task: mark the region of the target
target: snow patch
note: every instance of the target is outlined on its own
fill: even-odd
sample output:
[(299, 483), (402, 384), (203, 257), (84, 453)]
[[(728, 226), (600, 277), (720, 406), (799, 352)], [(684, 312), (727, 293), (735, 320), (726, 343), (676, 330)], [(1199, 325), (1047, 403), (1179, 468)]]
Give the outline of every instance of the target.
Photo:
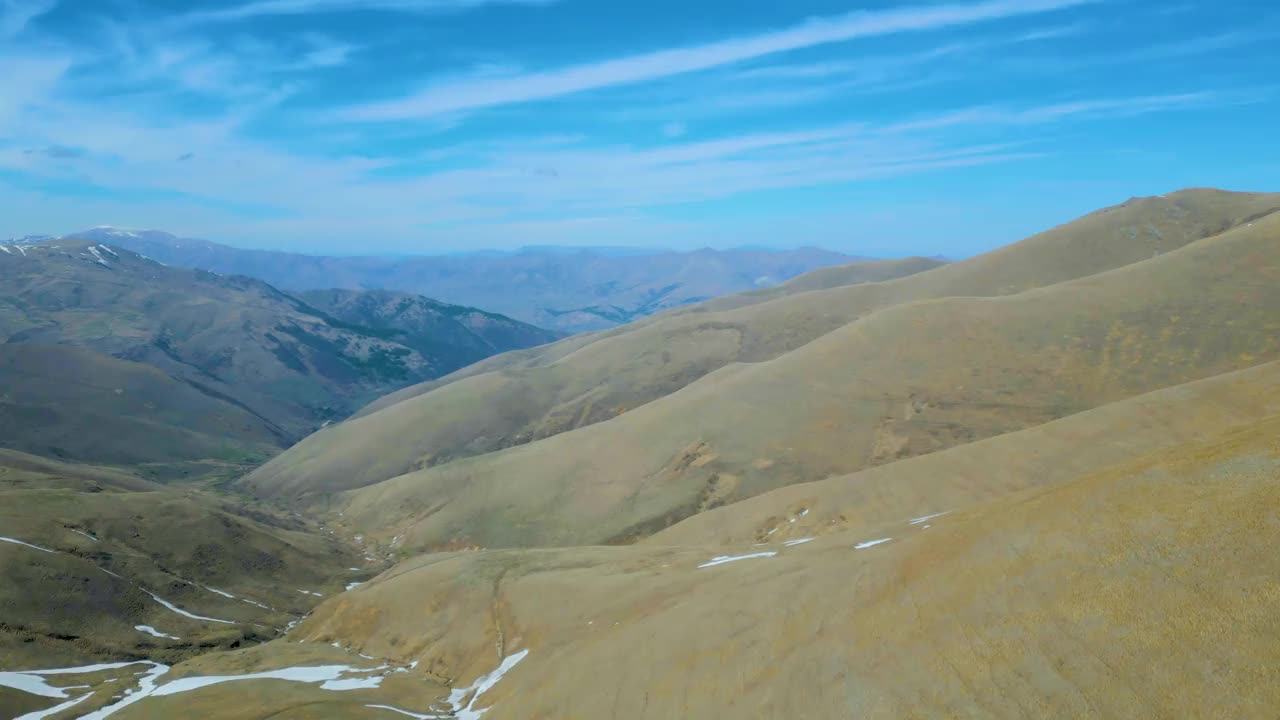
[(211, 587), (205, 586), (201, 586), (206, 590), (213, 593), (217, 594), (230, 599), (238, 599), (234, 595)]
[(787, 547), (791, 547), (807, 543), (812, 541), (816, 538), (809, 537), (811, 538), (804, 538), (789, 540), (782, 543)]
[(762, 552), (748, 554), (737, 556), (719, 556), (706, 563), (699, 565), (698, 568), (707, 568), (741, 560), (772, 557), (777, 555), (777, 551), (766, 551)]
[(89, 539), (94, 542), (99, 542), (99, 539), (82, 531), (71, 528), (67, 528), (74, 533), (78, 534)]
[(894, 538), (884, 538), (882, 539), (872, 540), (857, 544), (853, 548), (857, 550), (865, 549), (889, 542)]
[(319, 593), (299, 589), (298, 591), (300, 593), (317, 597), (323, 597), (323, 595)]
[(121, 709), (147, 697), (155, 692), (157, 680), (169, 671), (170, 666), (157, 663), (149, 662), (152, 667), (147, 671), (140, 683), (137, 691), (126, 691), (126, 696), (118, 702), (102, 708), (95, 712), (83, 717), (82, 720), (101, 720), (114, 714)]
[(122, 662), (69, 668), (15, 672), (0, 672), (0, 687), (7, 687), (38, 696), (65, 700), (68, 696), (66, 689), (49, 685), (43, 676), (70, 674), (68, 675), (85, 674), (121, 668), (140, 663), (134, 662)]
[(139, 631), (158, 638), (176, 640), (181, 639), (176, 636), (163, 633), (148, 625), (139, 625), (134, 628)]
[(377, 705), (371, 704), (364, 706), (368, 708), (385, 710), (403, 715), (418, 720), (443, 720), (448, 717), (436, 714), (421, 714), (387, 705)]
[[(458, 720), (479, 720), (488, 709), (475, 709), (476, 704), (484, 693), (496, 685), (506, 674), (523, 660), (530, 653), (527, 649), (505, 658), (496, 670), (486, 675), (479, 677), (467, 688), (452, 690), (448, 699), (451, 707), (451, 715)], [(469, 694), (471, 699), (464, 707), (462, 703)]]
[(7, 255), (8, 254), (12, 255), (12, 251), (6, 246), (4, 245), (0, 245), (0, 251), (4, 251)]
[(57, 552), (53, 550), (19, 540), (7, 537), (0, 536), (0, 541), (16, 544), (28, 547), (48, 553), (57, 554)]
[(223, 683), (256, 680), (280, 680), (315, 684), (319, 683), (322, 689), (339, 691), (373, 687), (377, 687), (378, 683), (368, 684), (373, 680), (380, 682), (382, 678), (378, 676), (371, 678), (356, 678), (352, 680), (344, 680), (343, 675), (350, 673), (368, 672), (369, 671), (342, 665), (295, 667), (242, 675), (193, 677), (183, 678), (166, 684), (151, 693), (157, 697), (169, 696), (191, 691)]
[(920, 525), (936, 518), (941, 517), (949, 513), (951, 511), (945, 511), (929, 515), (918, 517), (909, 521), (909, 525)]
[(345, 586), (346, 591), (350, 591), (366, 583), (364, 582), (351, 582)]
[(235, 624), (234, 621), (212, 618), (198, 615), (185, 611), (180, 608), (148, 591), (143, 590), (157, 602), (168, 609), (180, 615), (193, 619), (210, 622), (225, 624)]

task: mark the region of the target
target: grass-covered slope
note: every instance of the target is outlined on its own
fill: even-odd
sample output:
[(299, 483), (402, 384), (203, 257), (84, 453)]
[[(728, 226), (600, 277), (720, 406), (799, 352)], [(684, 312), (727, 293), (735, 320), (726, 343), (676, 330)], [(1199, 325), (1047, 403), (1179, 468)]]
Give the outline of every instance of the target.
[[(175, 673), (227, 674), (253, 668), (290, 666), (329, 642), (407, 670), (425, 697), (415, 698), (390, 679), (384, 687), (349, 695), (295, 683), (247, 681), (142, 701), (120, 713), (126, 720), (205, 707), (216, 716), (369, 718), (440, 715), (439, 683), (465, 689), (513, 658), (475, 706), (490, 720), (583, 717), (618, 720), (679, 717), (802, 718), (1049, 717), (1266, 717), (1280, 702), (1274, 669), (1280, 661), (1277, 590), (1280, 488), (1280, 419), (1272, 417), (1213, 436), (918, 523), (912, 515), (933, 510), (927, 505), (869, 529), (847, 529), (801, 544), (721, 548), (673, 547), (580, 548), (453, 553), (410, 559), (361, 588), (323, 603), (290, 637), (246, 653), (214, 655), (175, 669)], [(716, 555), (775, 554), (707, 566)]]
[[(318, 594), (338, 593), (367, 560), (302, 519), (248, 506), (238, 500), (198, 490), (155, 485), (118, 470), (62, 463), (8, 450), (0, 451), (0, 538), (0, 589), (0, 669), (52, 667), (143, 657), (175, 662), (217, 648), (231, 648), (270, 640), (319, 601)], [(173, 637), (160, 637), (137, 626)], [(186, 613), (165, 606), (157, 597)]]
[(65, 239), (12, 247), (0, 255), (0, 422), (0, 445), (69, 459), (120, 464), (230, 458), (255, 462), (387, 391), (446, 373), (483, 356), (552, 340), (555, 335), (491, 314), (437, 303), (415, 296), (345, 292), (316, 295), (322, 310), (256, 280), (166, 267), (134, 253), (84, 241)]
[(0, 446), (54, 458), (72, 459), (122, 466), (181, 466), (192, 460), (211, 460), (234, 464), (259, 462), (277, 452), (284, 439), (274, 426), (245, 409), (213, 397), (150, 366), (122, 360), (74, 346), (17, 343), (0, 346)]
[(898, 305), (869, 315), (773, 361), (728, 367), (664, 398), (609, 421), (516, 448), (412, 473), (351, 493), (347, 518), (360, 529), (388, 528), (416, 547), (544, 545), (623, 541), (645, 536), (698, 512), (790, 484), (813, 481), (1026, 428), (1147, 392), (1280, 358), (1280, 258), (1280, 215), (1274, 215), (1168, 253), (1106, 273), (1001, 298), (957, 298)]
[[(890, 281), (865, 283), (784, 295), (759, 302), (718, 301), (728, 309), (716, 310), (717, 304), (673, 312), (621, 329), (568, 340), (537, 350), (493, 358), (443, 380), (395, 394), (358, 417), (308, 439), (254, 473), (248, 482), (258, 492), (282, 496), (324, 493), (372, 484), (405, 473), (550, 437), (627, 414), (698, 382), (717, 382), (740, 371), (731, 364), (773, 360), (831, 334), (881, 310), (918, 301), (951, 297), (1002, 297), (1153, 259), (1230, 228), (1242, 227), (1280, 208), (1280, 196), (1193, 190), (1162, 197), (1140, 199), (1091, 215), (993, 253)], [(975, 429), (974, 437), (1013, 425), (989, 422)], [(951, 329), (935, 324), (933, 336), (943, 343)], [(1067, 404), (1041, 418), (1084, 407)], [(729, 418), (707, 419), (712, 431)], [(700, 441), (689, 436), (681, 447)]]

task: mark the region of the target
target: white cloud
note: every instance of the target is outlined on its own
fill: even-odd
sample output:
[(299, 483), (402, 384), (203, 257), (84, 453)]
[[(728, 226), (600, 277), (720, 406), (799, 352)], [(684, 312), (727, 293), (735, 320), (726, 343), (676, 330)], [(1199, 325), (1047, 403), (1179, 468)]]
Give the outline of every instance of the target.
[(334, 67), (346, 64), (352, 54), (357, 48), (353, 45), (341, 42), (320, 34), (310, 34), (305, 37), (311, 47), (297, 65), (299, 69), (304, 69)]
[(192, 12), (178, 17), (177, 22), (185, 24), (232, 22), (267, 16), (299, 15), (364, 11), (419, 13), (459, 12), (494, 5), (540, 6), (553, 4), (559, 0), (259, 0), (226, 8)]
[(936, 29), (1055, 10), (1084, 4), (1093, 0), (990, 0), (976, 4), (926, 6), (875, 12), (860, 12), (837, 17), (817, 19), (785, 30), (695, 46), (674, 49), (498, 79), (474, 79), (436, 84), (408, 98), (347, 109), (342, 115), (353, 120), (392, 120), (428, 117), (440, 114), (547, 99), (600, 88), (634, 83), (724, 66), (779, 53), (867, 37)]
[(32, 112), (49, 103), (60, 81), (72, 66), (72, 58), (57, 56), (13, 55), (7, 56), (0, 53), (0, 76), (4, 76), (4, 82), (0, 84), (0, 136), (5, 135), (7, 127), (23, 115)]
[[(757, 133), (644, 148), (622, 145), (593, 145), (580, 138), (554, 138), (474, 147), (446, 164), (450, 169), (423, 176), (374, 173), (396, 167), (386, 160), (303, 157), (239, 138), (236, 117), (176, 128), (119, 113), (85, 113), (81, 107), (64, 107), (29, 128), (30, 147), (48, 147), (73, 138), (86, 152), (69, 168), (49, 165), (38, 156), (0, 149), (0, 166), (41, 177), (85, 178), (123, 193), (182, 193), (192, 199), (126, 199), (107, 205), (99, 201), (75, 209), (75, 203), (48, 196), (35, 203), (0, 200), (0, 213), (19, 218), (39, 207), (71, 224), (163, 225), (177, 218), (173, 231), (256, 242), (274, 238), (306, 238), (309, 243), (337, 242), (348, 236), (377, 237), (389, 247), (429, 238), (438, 243), (460, 238), (502, 240), (501, 227), (512, 233), (573, 229), (569, 218), (619, 218), (629, 212), (775, 189), (829, 185), (981, 165), (1035, 160), (1040, 154), (1046, 127), (1065, 120), (1191, 109), (1223, 100), (1210, 92), (1190, 94), (1095, 100), (1011, 108), (976, 108), (884, 125), (857, 123), (821, 126), (792, 132)], [(971, 131), (989, 136), (994, 127), (1001, 143), (966, 141)], [(528, 218), (544, 214), (551, 207), (559, 219), (531, 225)], [(274, 208), (275, 216), (241, 212), (240, 207)], [(75, 228), (20, 227), (19, 231), (69, 231)], [(199, 152), (184, 163), (175, 159), (194, 148)], [(103, 212), (110, 210), (104, 218), (86, 217), (87, 209)]]

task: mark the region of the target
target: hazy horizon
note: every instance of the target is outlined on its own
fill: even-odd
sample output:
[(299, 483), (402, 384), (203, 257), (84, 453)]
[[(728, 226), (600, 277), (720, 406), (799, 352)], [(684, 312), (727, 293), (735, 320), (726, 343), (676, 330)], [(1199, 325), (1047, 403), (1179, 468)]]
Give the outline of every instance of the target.
[(68, 232), (95, 225), (156, 228), (236, 246), (328, 254), (436, 254), (541, 245), (666, 247), (817, 246), (864, 256), (974, 255), (1123, 200), (1197, 186), (1274, 191), (1280, 152), (1270, 135), (1277, 97), (1268, 68), (1280, 15), (1245, 3), (1171, 5), (1145, 0), (1117, 4), (1082, 0), (998, 0), (899, 4), (829, 0), (688, 4), (600, 5), (579, 0), (272, 0), (74, 3), (63, 0), (7, 0), (0, 4), (0, 63), (10, 80), (0, 92), (0, 208), (15, 235)]

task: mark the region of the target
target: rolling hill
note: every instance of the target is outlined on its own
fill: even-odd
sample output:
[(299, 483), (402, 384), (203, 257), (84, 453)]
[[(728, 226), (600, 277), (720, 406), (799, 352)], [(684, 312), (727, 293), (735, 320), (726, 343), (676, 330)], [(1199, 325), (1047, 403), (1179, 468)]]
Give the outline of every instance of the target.
[(0, 450), (0, 645), (0, 670), (46, 663), (71, 664), (143, 656), (174, 662), (219, 648), (227, 649), (270, 640), (308, 612), (321, 596), (298, 592), (334, 593), (378, 564), (302, 519), (191, 486), (165, 487), (116, 469), (64, 463), (10, 450)]
[[(324, 602), (284, 640), (153, 669), (132, 700), (105, 692), (102, 679), (66, 694), (89, 710), (108, 705), (124, 719), (192, 713), (211, 718), (548, 718), (583, 717), (631, 720), (665, 717), (1072, 717), (1197, 716), (1264, 717), (1277, 705), (1276, 559), (1280, 416), (1269, 416), (1156, 451), (940, 514), (931, 502), (896, 517), (785, 543), (503, 550), (433, 554), (407, 560), (364, 585)], [(1168, 409), (1194, 410), (1196, 394), (1215, 395), (1204, 385), (1182, 398), (1166, 397), (1156, 403)], [(1115, 412), (1140, 422), (1144, 409), (1127, 402)], [(59, 678), (60, 686), (85, 682), (83, 673)], [(36, 699), (28, 707), (50, 707), (59, 699)], [(1035, 439), (1027, 437), (1019, 450), (1033, 455)], [(776, 514), (795, 510), (781, 497)]]
[[(420, 470), (428, 474), (396, 482), (401, 489), (433, 483), (483, 483), (520, 467), (520, 476), (589, 477), (635, 491), (639, 477), (656, 477), (672, 466), (702, 487), (718, 471), (746, 481), (732, 497), (751, 492), (757, 476), (767, 485), (805, 481), (1042, 422), (1129, 395), (1198, 377), (1199, 355), (1168, 360), (1184, 368), (1123, 391), (1113, 387), (1089, 400), (1025, 360), (1023, 352), (1059, 353), (1044, 325), (1063, 319), (1062, 333), (1075, 339), (1063, 357), (1084, 358), (1104, 346), (1112, 329), (1070, 310), (1094, 295), (1093, 281), (1142, 309), (1147, 299), (1131, 294), (1127, 278), (1147, 279), (1146, 267), (1158, 268), (1169, 280), (1197, 263), (1196, 252), (1165, 263), (1163, 257), (1234, 227), (1254, 239), (1226, 245), (1247, 265), (1252, 253), (1266, 255), (1265, 216), (1280, 207), (1280, 195), (1189, 191), (1162, 198), (1140, 199), (1092, 215), (988, 255), (883, 282), (871, 282), (751, 300), (731, 299), (662, 315), (622, 328), (490, 359), (439, 381), (403, 390), (371, 406), (355, 418), (309, 438), (250, 475), (245, 482), (257, 492), (283, 497), (325, 494), (366, 486)], [(913, 421), (921, 430), (911, 438), (881, 419), (906, 404), (929, 401), (913, 385), (938, 384), (940, 410)], [(1057, 397), (1040, 397), (1035, 408), (1018, 406), (1020, 389), (1001, 378), (1006, 364)], [(1268, 291), (1245, 275), (1239, 284), (1214, 290), (1234, 298)], [(725, 445), (736, 444), (754, 454), (776, 445), (778, 450), (724, 464)], [(1169, 315), (1159, 319), (1160, 333), (1177, 312), (1176, 286), (1168, 285)], [(1087, 279), (1112, 268), (1145, 268), (1104, 281)], [(1077, 279), (1082, 283), (1044, 296), (1029, 291)], [(976, 405), (970, 417), (942, 419), (957, 404)], [(1015, 338), (996, 327), (1003, 316), (1026, 331)], [(1223, 362), (1223, 371), (1262, 361), (1262, 356)], [(858, 385), (840, 388), (849, 367), (858, 367)], [(954, 430), (925, 431), (924, 424), (959, 423)], [(850, 456), (845, 437), (856, 437), (863, 446)], [(1209, 242), (1198, 253), (1233, 253)], [(964, 344), (939, 353), (938, 338)], [(919, 367), (904, 365), (893, 353), (906, 352)], [(1126, 319), (1142, 327), (1155, 321), (1145, 316)], [(970, 364), (993, 384), (970, 378)], [(1171, 336), (1194, 334), (1198, 327), (1189, 324)], [(967, 398), (953, 397), (969, 381)], [(850, 393), (870, 396), (849, 404)], [(1265, 273), (1265, 263), (1245, 272)]]
[[(979, 258), (937, 267), (914, 260), (824, 270), (782, 285), (669, 311), (617, 328), (488, 358), (445, 377), (395, 392), (281, 454), (244, 479), (161, 486), (127, 472), (0, 451), (0, 569), (9, 581), (0, 608), (22, 622), (0, 626), (0, 709), (52, 717), (378, 718), (493, 719), (728, 717), (1269, 717), (1280, 704), (1280, 584), (1280, 482), (1280, 196), (1195, 190), (1129, 201)], [(439, 324), (438, 308), (390, 294), (351, 296), (337, 292), (304, 303), (334, 322), (398, 333)], [(75, 364), (46, 352), (83, 348), (16, 344), (15, 368)], [(93, 401), (129, 417), (132, 392)], [(91, 660), (121, 660), (105, 667), (35, 670)], [(108, 388), (143, 370), (122, 362)], [(191, 426), (197, 438), (226, 430)]]
[(335, 288), (358, 290), (381, 289), (416, 293), (452, 303), (483, 308), (543, 327), (570, 332), (597, 330), (623, 324), (667, 309), (783, 282), (814, 269), (851, 262), (860, 258), (813, 248), (790, 250), (753, 249), (637, 252), (603, 248), (530, 247), (516, 251), (433, 256), (321, 256), (235, 248), (203, 240), (177, 237), (166, 232), (98, 227), (73, 235), (130, 249), (171, 265), (255, 277), (289, 291)]
[[(1026, 428), (1139, 394), (1280, 358), (1280, 259), (1273, 251), (1280, 232), (1280, 213), (1151, 259), (1098, 275), (1000, 298), (958, 298), (897, 305), (867, 316), (770, 362), (731, 366), (618, 418), (526, 445), (417, 471), (355, 491), (345, 497), (346, 519), (361, 531), (382, 528), (415, 549), (565, 545), (631, 541), (699, 512), (782, 486), (838, 475)], [(362, 423), (394, 411), (394, 407), (353, 422)]]

